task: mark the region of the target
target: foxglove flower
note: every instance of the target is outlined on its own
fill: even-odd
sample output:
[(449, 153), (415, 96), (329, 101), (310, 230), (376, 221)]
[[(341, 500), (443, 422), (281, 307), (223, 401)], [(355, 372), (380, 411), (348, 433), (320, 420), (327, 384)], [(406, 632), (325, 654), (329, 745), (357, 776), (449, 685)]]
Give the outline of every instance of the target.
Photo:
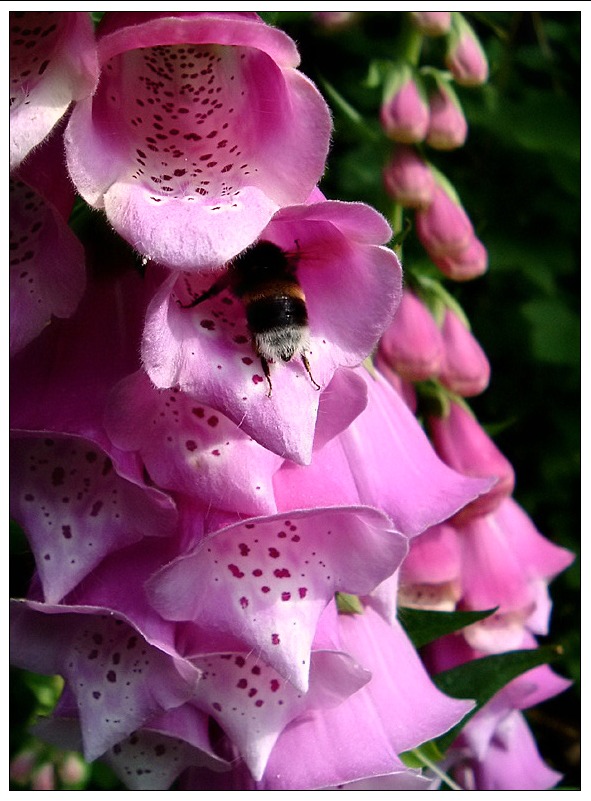
[(488, 77), (488, 64), (487, 59), (479, 40), (474, 31), (463, 15), (458, 12), (453, 13), (452, 25), (447, 42), (447, 50), (445, 58), (446, 65), (451, 72), (456, 82), (461, 85), (470, 87), (484, 84)]
[(448, 32), (451, 25), (451, 12), (439, 11), (423, 11), (419, 12), (410, 12), (409, 15), (413, 23), (419, 30), (423, 34), (427, 36), (439, 36)]
[(429, 146), (439, 150), (452, 150), (462, 146), (465, 142), (468, 131), (468, 125), (458, 98), (450, 82), (438, 80), (434, 91), (429, 94), (429, 125), (426, 137), (426, 142)]
[[(271, 364), (272, 394), (270, 398), (261, 363), (255, 354), (247, 327), (244, 305), (227, 290), (191, 309), (180, 308), (211, 287), (212, 279), (173, 273), (162, 285), (148, 309), (142, 349), (144, 368), (157, 388), (176, 387), (223, 413), (264, 447), (276, 453), (304, 464), (310, 462), (320, 396), (296, 353), (289, 364)], [(401, 293), (401, 269), (395, 254), (381, 245), (389, 239), (392, 232), (383, 217), (365, 204), (327, 201), (286, 208), (277, 213), (262, 234), (264, 240), (272, 242), (288, 253), (297, 265), (297, 276), (306, 298), (310, 334), (307, 352), (312, 378), (324, 391), (338, 367), (354, 367), (370, 354), (395, 313)], [(342, 405), (350, 401), (343, 395)]]
[(392, 157), (382, 173), (386, 190), (391, 197), (405, 207), (420, 208), (428, 206), (432, 201), (435, 188), (435, 179), (428, 165), (412, 147), (401, 145), (396, 148)]
[(320, 507), (338, 504), (349, 505), (364, 504), (384, 510), (390, 517), (396, 530), (408, 537), (414, 537), (429, 527), (444, 521), (481, 493), (486, 493), (493, 483), (491, 479), (469, 479), (450, 469), (438, 458), (424, 432), (404, 401), (378, 373), (373, 379), (361, 367), (358, 372), (367, 385), (368, 405), (344, 431), (316, 451), (310, 465), (300, 466), (286, 461), (274, 477), (275, 497), (279, 509), (286, 512), (291, 509)]
[(10, 355), (12, 356), (29, 344), (51, 321), (53, 317), (67, 318), (76, 310), (85, 288), (85, 258), (83, 246), (66, 224), (74, 203), (74, 193), (64, 170), (61, 135), (57, 132), (34, 152), (20, 169), (12, 174), (10, 181), (9, 221), (10, 235)]
[(471, 280), (484, 274), (488, 267), (488, 252), (482, 243), (476, 236), (472, 236), (460, 250), (451, 254), (439, 255), (432, 255), (432, 260), (442, 274), (451, 279), (457, 281)]
[(432, 203), (426, 208), (417, 210), (415, 219), (418, 238), (425, 249), (432, 258), (449, 257), (457, 256), (465, 250), (474, 238), (474, 230), (471, 222), (461, 203), (450, 186), (438, 184), (435, 190)]
[(98, 79), (98, 66), (92, 21), (89, 14), (84, 12), (10, 11), (10, 168), (15, 169), (36, 146), (40, 144), (66, 112), (71, 103), (92, 95)]
[(398, 593), (398, 602), (399, 606), (440, 611), (453, 611), (461, 595), (461, 547), (457, 531), (450, 525), (444, 523), (431, 528), (412, 540), (409, 553), (401, 566)]
[(444, 344), (441, 332), (432, 314), (415, 293), (406, 289), (402, 295), (401, 301), (394, 319), (380, 340), (379, 352), (385, 363), (408, 381), (423, 381), (438, 375), (444, 359)]
[(398, 63), (393, 68), (385, 84), (380, 114), (380, 119), (383, 130), (387, 136), (397, 142), (409, 144), (423, 141), (427, 133), (429, 120), (429, 112), (428, 103), (421, 85), (409, 66), (404, 63)]
[(103, 208), (114, 229), (141, 253), (172, 268), (195, 271), (216, 270), (255, 241), (278, 208), (305, 201), (324, 170), (331, 124), (327, 105), (310, 81), (295, 69), (300, 59), (294, 44), (284, 32), (266, 25), (254, 13), (220, 12), (118, 12), (104, 16), (97, 41), (101, 75), (95, 95), (76, 104), (65, 135), (69, 171), (79, 193), (94, 208)]
[(427, 418), (427, 425), (435, 450), (443, 461), (455, 470), (465, 475), (496, 478), (494, 485), (488, 493), (479, 497), (463, 509), (459, 515), (462, 520), (487, 514), (497, 508), (500, 503), (513, 492), (515, 484), (515, 475), (512, 465), (500, 451), (466, 406), (452, 400), (443, 416), (432, 415)]
[(447, 306), (441, 330), (444, 346), (444, 358), (438, 377), (441, 384), (451, 391), (463, 397), (470, 397), (479, 394), (485, 390), (488, 385), (490, 377), (490, 364), (482, 348), (459, 315)]

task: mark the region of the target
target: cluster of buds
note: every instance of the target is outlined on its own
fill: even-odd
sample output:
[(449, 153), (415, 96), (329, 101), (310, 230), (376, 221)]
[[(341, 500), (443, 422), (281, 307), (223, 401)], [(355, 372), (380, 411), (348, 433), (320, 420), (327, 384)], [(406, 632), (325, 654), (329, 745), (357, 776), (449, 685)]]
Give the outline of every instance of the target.
[[(437, 688), (397, 618), (398, 576), (413, 543), (491, 491), (495, 479), (454, 468), (440, 458), (407, 405), (385, 379), (361, 366), (393, 323), (402, 294), (401, 269), (386, 220), (367, 204), (327, 200), (316, 186), (324, 171), (331, 131), (329, 108), (315, 86), (298, 70), (299, 56), (293, 41), (252, 12), (149, 12), (107, 12), (95, 32), (85, 12), (20, 12), (11, 14), (14, 200), (11, 205), (12, 514), (27, 536), (37, 566), (26, 597), (12, 601), (11, 660), (25, 670), (64, 677), (64, 690), (53, 712), (36, 726), (37, 735), (56, 747), (81, 750), (88, 761), (102, 759), (132, 789), (168, 789), (178, 778), (182, 789), (319, 790), (372, 784), (372, 789), (419, 789), (431, 786), (432, 777), (406, 765), (400, 755), (453, 728), (474, 708), (473, 700), (450, 698)], [(68, 226), (75, 187), (84, 218), (84, 203), (107, 218), (99, 237)], [(455, 382), (464, 347), (452, 320), (447, 326), (446, 381)]]
[[(483, 620), (429, 645), (424, 656), (433, 674), (487, 655), (537, 647), (536, 637), (548, 634), (551, 605), (547, 584), (571, 563), (574, 555), (545, 539), (513, 497), (515, 478), (513, 467), (475, 418), (465, 399), (478, 395), (487, 388), (491, 370), (485, 352), (472, 334), (465, 314), (439, 281), (406, 263), (406, 284), (396, 318), (381, 339), (375, 364), (412, 410), (421, 414), (437, 454), (450, 467), (467, 476), (493, 479), (495, 485), (452, 517), (413, 540), (408, 556), (401, 566), (398, 595), (400, 606), (439, 611), (496, 610)], [(476, 278), (487, 270), (487, 253), (449, 180), (425, 158), (424, 145), (443, 151), (463, 145), (468, 130), (452, 81), (463, 86), (478, 86), (488, 78), (487, 60), (473, 30), (460, 13), (412, 12), (409, 33), (414, 39), (414, 62), (396, 62), (386, 86), (381, 118), (385, 134), (397, 143), (383, 176), (387, 191), (399, 209), (413, 209), (417, 238), (444, 278), (460, 281)], [(563, 691), (570, 683), (543, 665), (512, 681), (468, 722), (448, 755), (446, 765), (465, 789), (546, 789), (555, 785), (561, 776), (544, 764), (521, 711)], [(430, 65), (418, 65), (417, 30), (421, 36), (447, 36), (446, 75)]]

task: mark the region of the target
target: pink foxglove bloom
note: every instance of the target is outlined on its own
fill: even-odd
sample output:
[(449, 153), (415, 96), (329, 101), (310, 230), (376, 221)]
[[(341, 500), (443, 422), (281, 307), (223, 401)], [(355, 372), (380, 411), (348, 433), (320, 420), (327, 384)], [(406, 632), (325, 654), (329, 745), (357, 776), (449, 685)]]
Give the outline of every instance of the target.
[(417, 394), (413, 383), (401, 377), (390, 365), (379, 349), (374, 356), (374, 365), (377, 370), (404, 400), (411, 411), (416, 414), (417, 408)]
[(445, 61), (455, 80), (458, 84), (469, 87), (484, 84), (488, 78), (488, 62), (481, 44), (473, 29), (461, 13), (455, 12), (453, 16), (453, 22), (449, 37)]
[(12, 174), (10, 181), (9, 221), (10, 235), (10, 351), (11, 357), (31, 342), (51, 321), (53, 317), (70, 317), (77, 307), (85, 288), (85, 256), (83, 246), (66, 223), (74, 203), (74, 193), (63, 167), (61, 135), (55, 134), (34, 152), (20, 169)]
[(380, 339), (379, 352), (384, 362), (408, 381), (423, 381), (438, 375), (444, 359), (444, 345), (441, 332), (432, 314), (415, 293), (405, 290), (393, 321)]
[(488, 385), (490, 377), (490, 364), (481, 346), (460, 318), (451, 308), (447, 306), (441, 330), (444, 346), (444, 359), (438, 376), (440, 383), (452, 392), (465, 397), (469, 397), (477, 395), (484, 391)]
[(427, 36), (439, 36), (448, 32), (451, 25), (451, 12), (439, 11), (420, 11), (416, 12), (410, 12), (409, 16), (420, 32)]
[(451, 194), (453, 193), (439, 183), (434, 192), (433, 201), (427, 208), (417, 210), (415, 218), (417, 235), (421, 243), (431, 258), (450, 257), (457, 256), (470, 244), (474, 236), (474, 230), (472, 224), (459, 199)]
[(461, 548), (457, 532), (452, 525), (442, 524), (430, 528), (412, 541), (408, 555), (405, 559), (400, 571), (398, 595), (398, 604), (402, 606), (439, 611), (453, 611), (461, 595)]
[(380, 121), (385, 134), (391, 139), (397, 142), (409, 144), (423, 141), (427, 133), (429, 120), (429, 110), (427, 100), (421, 87), (409, 66), (403, 63), (395, 66), (385, 86), (380, 113)]
[(440, 417), (430, 416), (427, 421), (427, 426), (436, 451), (442, 460), (455, 470), (465, 475), (494, 477), (496, 481), (489, 492), (479, 497), (460, 512), (460, 518), (465, 519), (487, 514), (495, 509), (503, 499), (512, 494), (515, 483), (515, 476), (513, 468), (472, 414), (464, 405), (451, 400), (447, 413)]
[(274, 477), (275, 497), (279, 509), (311, 508), (337, 504), (352, 505), (360, 503), (384, 510), (390, 517), (396, 530), (411, 538), (432, 526), (447, 519), (474, 498), (488, 490), (492, 483), (490, 479), (479, 480), (469, 479), (450, 469), (438, 458), (420, 425), (398, 393), (378, 374), (373, 378), (360, 368), (358, 372), (367, 385), (368, 405), (344, 431), (316, 450), (311, 464), (303, 467), (286, 461)]
[(438, 150), (451, 150), (461, 147), (465, 142), (468, 131), (468, 125), (458, 98), (450, 83), (438, 80), (436, 89), (429, 96), (429, 125), (426, 137), (426, 143), (431, 147)]
[(278, 208), (305, 201), (324, 170), (331, 124), (327, 105), (310, 81), (295, 69), (300, 59), (294, 44), (286, 34), (263, 23), (255, 14), (234, 12), (117, 12), (104, 16), (97, 41), (101, 76), (96, 94), (76, 105), (66, 132), (68, 168), (78, 191), (91, 206), (104, 209), (112, 227), (141, 253), (172, 268), (201, 272), (218, 268), (254, 242)]
[(418, 208), (427, 207), (432, 201), (435, 188), (435, 180), (429, 166), (413, 147), (401, 145), (396, 148), (392, 158), (384, 169), (383, 178), (386, 190), (391, 197), (405, 207)]
[(488, 267), (488, 253), (481, 241), (474, 234), (461, 250), (452, 254), (437, 256), (432, 256), (434, 262), (443, 275), (455, 281), (462, 281), (471, 280), (484, 274)]
[(98, 66), (92, 21), (88, 12), (10, 11), (10, 168), (16, 168), (33, 149), (42, 142), (66, 112), (71, 103), (92, 95), (98, 79)]
[[(142, 349), (144, 368), (158, 388), (176, 387), (223, 413), (267, 449), (304, 464), (310, 461), (320, 397), (339, 366), (354, 367), (370, 354), (395, 313), (401, 293), (401, 270), (394, 252), (381, 246), (392, 236), (385, 219), (365, 204), (326, 201), (286, 208), (277, 213), (262, 234), (263, 239), (278, 246), (295, 261), (299, 281), (305, 296), (309, 322), (309, 344), (306, 350), (310, 368), (309, 376), (299, 353), (288, 362), (270, 364), (272, 395), (247, 327), (245, 306), (229, 289), (191, 308), (181, 308), (212, 286), (212, 279), (172, 273), (156, 294), (148, 310)], [(343, 396), (342, 405), (350, 402)]]
[(573, 553), (554, 544), (542, 536), (524, 510), (511, 498), (506, 498), (494, 513), (468, 521), (457, 529), (461, 539), (462, 565), (462, 608), (476, 610), (500, 607), (495, 614), (469, 627), (464, 634), (473, 648), (487, 652), (498, 652), (519, 647), (526, 632), (545, 636), (548, 632), (551, 603), (548, 592), (548, 583), (573, 562)]

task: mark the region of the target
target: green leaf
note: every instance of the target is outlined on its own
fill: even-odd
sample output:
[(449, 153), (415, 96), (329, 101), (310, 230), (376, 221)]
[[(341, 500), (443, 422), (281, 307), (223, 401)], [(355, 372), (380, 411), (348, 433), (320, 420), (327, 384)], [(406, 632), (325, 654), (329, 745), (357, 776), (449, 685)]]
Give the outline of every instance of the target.
[(567, 364), (573, 366), (578, 366), (580, 359), (580, 322), (576, 314), (557, 299), (552, 298), (544, 299), (539, 298), (528, 301), (522, 305), (522, 311), (531, 326), (532, 346), (535, 357), (540, 361), (553, 364)]
[(530, 649), (496, 654), (473, 660), (451, 669), (432, 676), (433, 681), (440, 690), (453, 698), (476, 700), (476, 707), (457, 725), (437, 740), (438, 747), (445, 752), (469, 720), (499, 691), (514, 678), (540, 665), (554, 661), (561, 655), (562, 649), (550, 645), (534, 649)]
[(463, 628), (487, 617), (494, 613), (495, 609), (480, 611), (443, 612), (420, 610), (409, 608), (399, 608), (398, 615), (400, 622), (417, 649), (445, 635), (458, 631)]

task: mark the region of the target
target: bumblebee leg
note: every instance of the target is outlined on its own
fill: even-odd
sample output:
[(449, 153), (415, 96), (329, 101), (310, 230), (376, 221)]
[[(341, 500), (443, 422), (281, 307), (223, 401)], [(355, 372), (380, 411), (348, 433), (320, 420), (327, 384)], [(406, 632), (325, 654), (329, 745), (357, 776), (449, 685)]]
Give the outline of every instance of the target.
[(272, 385), (271, 381), (269, 364), (266, 358), (259, 354), (262, 368), (268, 384), (268, 389), (267, 396), (271, 398), (272, 392)]
[(196, 296), (187, 304), (183, 304), (177, 299), (177, 304), (184, 309), (189, 309), (215, 296), (228, 287), (230, 280), (228, 273), (224, 273), (210, 288), (200, 295)]
[(301, 352), (301, 357), (303, 364), (310, 379), (313, 384), (317, 390), (321, 389), (320, 385), (315, 381), (311, 373), (309, 362), (305, 354)]

